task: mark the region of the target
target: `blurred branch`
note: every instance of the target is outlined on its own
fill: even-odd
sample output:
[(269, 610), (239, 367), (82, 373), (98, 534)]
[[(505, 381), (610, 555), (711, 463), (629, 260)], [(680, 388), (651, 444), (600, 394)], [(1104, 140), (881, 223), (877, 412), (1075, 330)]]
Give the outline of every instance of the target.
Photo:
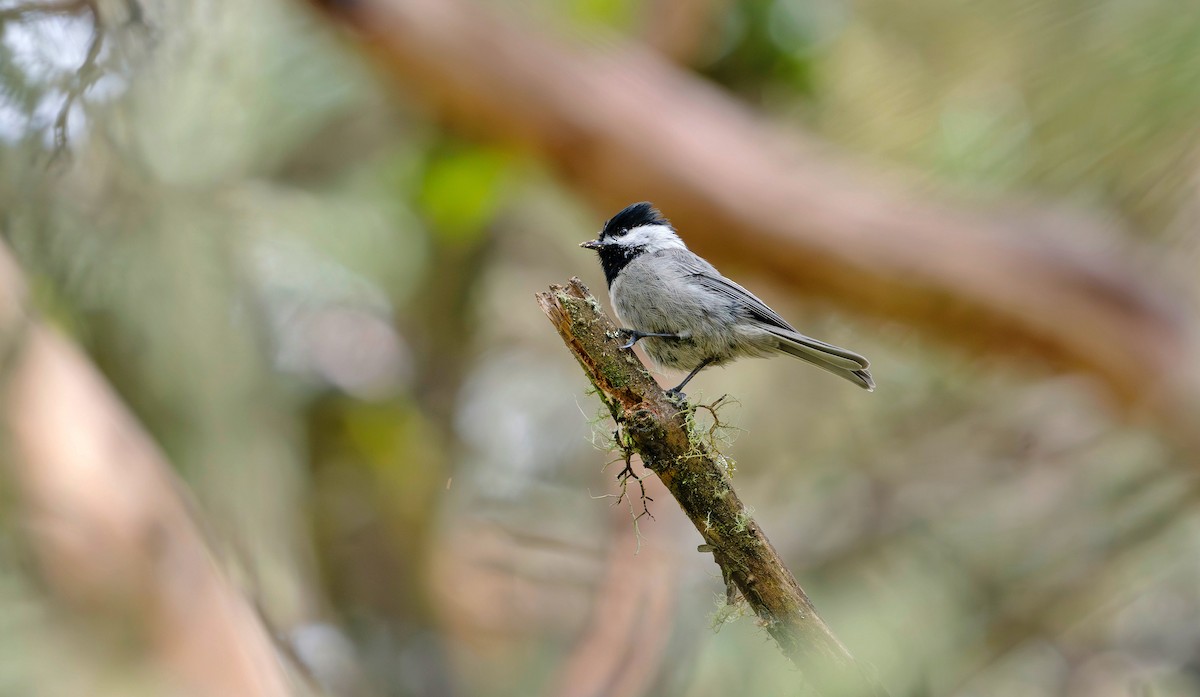
[[(1059, 642), (1071, 628), (1100, 611), (1113, 612), (1137, 596), (1123, 580), (1135, 574), (1144, 587), (1155, 575), (1164, 575), (1171, 565), (1154, 556), (1153, 546), (1181, 526), (1181, 522), (1194, 513), (1200, 500), (1200, 485), (1190, 480), (1174, 486), (1169, 500), (1160, 502), (1134, 521), (1122, 524), (1106, 539), (1099, 536), (1090, 545), (1098, 551), (1080, 561), (1079, 555), (1064, 553), (1057, 563), (1026, 578), (991, 578), (992, 574), (963, 559), (960, 565), (963, 577), (988, 590), (992, 604), (981, 609), (978, 621), (983, 630), (974, 649), (956, 668), (954, 681), (943, 693), (955, 694), (968, 689), (969, 681), (1032, 638), (1040, 637)], [(1161, 474), (1154, 473), (1136, 487), (1143, 490), (1161, 482)], [(1129, 518), (1113, 512), (1114, 519)]]
[(1088, 218), (1002, 210), (990, 215), (944, 206), (867, 175), (841, 155), (794, 132), (784, 135), (727, 95), (649, 51), (632, 47), (604, 54), (569, 50), (521, 26), (504, 23), (465, 0), (315, 0), (315, 4), (345, 24), (408, 88), (464, 132), (519, 144), (540, 155), (604, 211), (649, 198), (667, 212), (696, 250), (717, 263), (730, 262), (771, 275), (798, 293), (825, 297), (854, 311), (907, 323), (953, 343), (990, 354), (1015, 353), (1095, 375), (1132, 411), (1148, 406), (1176, 437), (1196, 445), (1189, 415), (1195, 413), (1197, 378), (1188, 367), (1197, 353), (1195, 322), (1162, 277), (1147, 279), (1129, 259), (1131, 250), (1114, 251), (1112, 229)]
[[(588, 624), (563, 661), (545, 694), (549, 697), (637, 697), (655, 693), (654, 686), (666, 666), (677, 671), (679, 657), (667, 650), (672, 631), (672, 612), (680, 584), (671, 556), (652, 545), (642, 546), (637, 538), (639, 534), (623, 507), (614, 506), (610, 517), (614, 541), (608, 553), (605, 576), (596, 595)], [(636, 556), (629, 552), (634, 549), (639, 550)]]
[[(0, 28), (5, 22), (23, 20), (32, 16), (61, 16), (80, 15), (86, 10), (91, 18), (92, 32), (85, 58), (76, 71), (70, 85), (64, 89), (65, 95), (54, 122), (53, 131), (56, 158), (66, 153), (70, 112), (86, 93), (103, 75), (98, 63), (105, 37), (105, 30), (96, 0), (67, 0), (63, 2), (23, 2), (0, 10)], [(139, 6), (134, 2), (130, 2), (130, 11)]]
[(714, 33), (721, 14), (728, 10), (728, 0), (651, 0), (644, 5), (644, 21), (640, 33), (645, 43), (673, 62), (686, 66), (694, 64), (704, 48), (706, 42)]
[(68, 122), (72, 108), (103, 74), (97, 63), (103, 46), (105, 35), (105, 28), (101, 21), (97, 8), (93, 3), (86, 3), (90, 10), (92, 21), (92, 34), (84, 61), (76, 71), (72, 85), (66, 91), (66, 95), (54, 124), (55, 156), (66, 153), (68, 134)]
[(581, 365), (641, 461), (660, 478), (709, 545), (724, 577), (735, 585), (783, 651), (820, 692), (831, 695), (887, 695), (885, 690), (833, 635), (733, 489), (723, 458), (704, 443), (702, 437), (686, 425), (686, 414), (671, 402), (631, 351), (621, 349), (616, 326), (602, 313), (596, 300), (577, 278), (567, 286), (552, 286), (550, 292), (537, 294), (538, 302)]
[(6, 21), (22, 19), (30, 15), (64, 15), (77, 14), (86, 9), (95, 13), (95, 0), (66, 0), (62, 2), (22, 2), (0, 9), (0, 24)]
[(136, 628), (156, 666), (178, 681), (180, 692), (192, 695), (285, 696), (298, 687), (289, 680), (284, 661), (251, 604), (222, 575), (189, 509), (186, 496), (162, 455), (83, 354), (56, 331), (31, 318), (23, 306), (24, 282), (7, 249), (0, 245), (0, 340), (6, 360), (0, 382), (0, 424), (5, 430), (3, 461), (19, 495), (28, 542), (38, 562), (49, 593), (72, 607)]

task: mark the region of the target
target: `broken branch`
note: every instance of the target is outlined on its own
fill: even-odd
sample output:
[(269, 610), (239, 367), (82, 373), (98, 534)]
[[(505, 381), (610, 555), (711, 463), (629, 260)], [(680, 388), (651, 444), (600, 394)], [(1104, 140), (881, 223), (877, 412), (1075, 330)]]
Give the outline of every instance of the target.
[(830, 630), (732, 487), (724, 459), (688, 426), (688, 411), (669, 399), (631, 350), (622, 349), (617, 329), (582, 282), (574, 277), (567, 286), (551, 286), (551, 291), (537, 294), (538, 302), (584, 370), (617, 424), (628, 433), (628, 443), (648, 468), (658, 476), (703, 537), (725, 577), (738, 589), (780, 648), (823, 695), (882, 696), (888, 694), (871, 672), (858, 662)]

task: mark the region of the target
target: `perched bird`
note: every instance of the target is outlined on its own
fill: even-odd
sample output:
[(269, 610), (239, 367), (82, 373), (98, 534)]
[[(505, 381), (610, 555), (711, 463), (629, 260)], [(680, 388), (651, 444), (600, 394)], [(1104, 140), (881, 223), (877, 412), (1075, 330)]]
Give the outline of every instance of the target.
[(692, 371), (670, 392), (681, 397), (684, 386), (705, 366), (724, 364), (743, 356), (764, 357), (783, 352), (812, 364), (871, 391), (875, 388), (867, 360), (856, 353), (802, 335), (751, 292), (720, 274), (711, 264), (689, 250), (666, 218), (648, 202), (632, 204), (609, 219), (597, 238), (579, 245), (596, 251), (605, 274), (613, 306), (629, 340), (622, 348), (630, 348), (641, 339), (649, 357), (661, 367)]

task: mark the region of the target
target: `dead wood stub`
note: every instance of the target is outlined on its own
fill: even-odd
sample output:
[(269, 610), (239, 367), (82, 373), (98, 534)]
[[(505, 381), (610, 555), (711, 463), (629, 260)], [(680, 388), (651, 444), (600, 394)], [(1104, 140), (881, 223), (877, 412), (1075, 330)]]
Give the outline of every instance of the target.
[(722, 457), (689, 427), (688, 408), (671, 401), (630, 349), (622, 349), (618, 329), (603, 312), (582, 281), (574, 277), (568, 284), (537, 295), (537, 301), (587, 375), (619, 427), (626, 431), (630, 448), (640, 456), (646, 467), (655, 472), (706, 541), (723, 573), (738, 589), (783, 652), (823, 694), (866, 696), (888, 694), (871, 672), (859, 664), (830, 630), (735, 491)]

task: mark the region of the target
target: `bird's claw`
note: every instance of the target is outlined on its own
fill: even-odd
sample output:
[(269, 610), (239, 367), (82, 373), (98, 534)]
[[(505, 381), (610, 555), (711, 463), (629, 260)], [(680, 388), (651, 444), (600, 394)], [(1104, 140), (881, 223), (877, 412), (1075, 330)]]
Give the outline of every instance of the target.
[(630, 349), (639, 341), (644, 338), (654, 337), (668, 339), (682, 339), (690, 337), (690, 332), (676, 334), (661, 332), (647, 332), (633, 329), (619, 328), (618, 332), (626, 334), (630, 337), (626, 343), (620, 346), (621, 349)]
[(681, 405), (686, 404), (687, 395), (678, 388), (672, 388), (665, 392), (667, 399)]

